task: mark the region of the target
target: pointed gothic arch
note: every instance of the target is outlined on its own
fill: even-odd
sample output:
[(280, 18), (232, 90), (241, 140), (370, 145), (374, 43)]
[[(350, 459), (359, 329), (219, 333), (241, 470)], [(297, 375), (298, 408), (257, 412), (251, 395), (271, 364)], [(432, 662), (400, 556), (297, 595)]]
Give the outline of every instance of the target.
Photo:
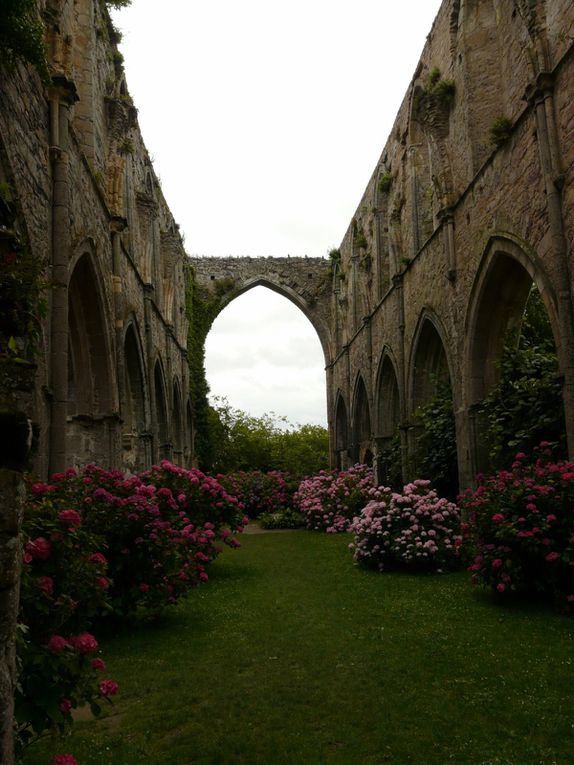
[(353, 403), (352, 429), (353, 433), (353, 457), (355, 461), (367, 464), (372, 464), (373, 456), (373, 451), (370, 406), (366, 388), (363, 377), (360, 372), (357, 377), (354, 390)]
[(471, 462), (473, 473), (477, 473), (488, 464), (485, 440), (482, 436), (485, 426), (477, 412), (477, 406), (497, 383), (500, 376), (499, 363), (509, 331), (519, 332), (527, 302), (533, 286), (537, 289), (544, 306), (551, 327), (558, 358), (560, 357), (560, 339), (557, 298), (550, 279), (536, 253), (523, 242), (513, 236), (506, 234), (491, 237), (486, 247), (472, 290), (466, 318), (466, 334), (465, 364), (468, 374), (465, 389), (465, 394), (468, 416), (471, 426)]
[(167, 390), (165, 380), (165, 376), (161, 360), (158, 356), (154, 366), (154, 390), (155, 420), (156, 454), (159, 459), (171, 459), (171, 448), (169, 424), (168, 417)]
[(183, 465), (184, 453), (184, 427), (183, 418), (182, 401), (179, 381), (176, 377), (173, 384), (173, 398), (172, 421), (172, 431), (173, 461), (179, 465)]
[(347, 407), (341, 391), (339, 391), (336, 398), (335, 413), (335, 442), (336, 468), (342, 470), (348, 466), (349, 434), (349, 425)]
[(86, 243), (72, 270), (68, 288), (69, 361), (68, 366), (68, 417), (67, 438), (69, 449), (69, 459), (78, 464), (94, 461), (109, 465), (114, 461), (109, 430), (112, 426), (115, 397), (110, 364), (113, 346), (108, 318), (111, 314), (104, 303), (104, 295), (90, 244)]
[(135, 472), (140, 471), (149, 464), (150, 458), (147, 435), (148, 430), (149, 416), (146, 403), (148, 399), (144, 358), (139, 330), (134, 319), (128, 323), (124, 336), (124, 374), (122, 404), (121, 411), (123, 423), (122, 430), (123, 463)]

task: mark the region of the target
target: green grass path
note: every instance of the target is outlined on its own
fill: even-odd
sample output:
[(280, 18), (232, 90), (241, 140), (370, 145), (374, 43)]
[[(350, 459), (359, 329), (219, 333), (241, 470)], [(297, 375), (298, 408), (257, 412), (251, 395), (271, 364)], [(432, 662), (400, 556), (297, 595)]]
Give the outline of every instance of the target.
[(27, 765), (47, 765), (53, 752), (72, 751), (81, 765), (153, 763), (159, 765), (265, 765), (372, 765), (413, 763), (417, 765), (572, 765), (574, 761), (574, 641), (572, 621), (536, 606), (499, 607), (489, 595), (473, 590), (465, 572), (440, 576), (382, 575), (354, 568), (347, 546), (350, 538), (297, 531), (244, 536), (242, 550), (226, 552), (212, 567), (211, 581), (160, 622), (108, 640), (102, 645), (110, 676), (119, 681), (122, 690), (108, 719), (76, 723), (74, 737), (53, 747), (43, 743), (29, 752)]

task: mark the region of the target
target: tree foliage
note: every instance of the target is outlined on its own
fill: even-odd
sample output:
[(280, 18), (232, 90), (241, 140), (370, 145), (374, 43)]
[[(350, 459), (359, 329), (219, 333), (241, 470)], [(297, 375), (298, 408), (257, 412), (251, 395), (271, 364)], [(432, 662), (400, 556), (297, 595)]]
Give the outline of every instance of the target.
[(416, 446), (416, 461), (417, 475), (422, 478), (431, 480), (440, 495), (454, 499), (458, 490), (458, 473), (455, 422), (450, 381), (437, 382), (435, 394), (429, 402), (417, 410), (416, 417), (419, 430)]
[(558, 375), (556, 351), (550, 323), (542, 299), (534, 287), (527, 302), (521, 328), (507, 333), (499, 367), (500, 378), (498, 383), (480, 405), (479, 413), (484, 424), (484, 435), (488, 445), (491, 468), (501, 468), (511, 463), (517, 451), (529, 452), (541, 441), (547, 441), (558, 445), (558, 454), (565, 454), (565, 429), (562, 396), (562, 383)]
[(286, 418), (271, 413), (256, 417), (233, 407), (224, 398), (217, 398), (210, 412), (210, 442), (212, 446), (210, 470), (223, 473), (245, 470), (260, 470), (264, 472), (280, 470), (298, 477), (318, 472), (328, 466), (329, 459), (328, 436), (327, 430), (321, 426), (308, 424), (296, 426), (289, 424)]

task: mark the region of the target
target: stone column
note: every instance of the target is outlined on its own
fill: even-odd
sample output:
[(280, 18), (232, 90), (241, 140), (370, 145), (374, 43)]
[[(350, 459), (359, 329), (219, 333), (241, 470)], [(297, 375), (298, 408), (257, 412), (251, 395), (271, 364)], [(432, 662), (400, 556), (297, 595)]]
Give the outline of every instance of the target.
[(68, 141), (69, 107), (77, 98), (74, 84), (63, 77), (55, 77), (50, 97), (51, 122), (50, 153), (52, 172), (52, 225), (51, 280), (52, 284), (49, 369), (51, 394), (49, 466), (50, 473), (63, 471), (66, 467), (66, 424), (68, 400), (68, 267), (70, 251), (69, 199), (70, 195), (68, 164)]
[(541, 168), (545, 184), (549, 227), (551, 241), (552, 255), (557, 267), (557, 281), (558, 317), (560, 340), (558, 347), (558, 357), (560, 370), (563, 376), (563, 399), (568, 450), (570, 457), (574, 458), (574, 313), (572, 301), (570, 264), (568, 259), (569, 251), (565, 230), (562, 196), (564, 177), (555, 118), (555, 111), (553, 91), (554, 84), (552, 73), (541, 72), (527, 95), (534, 105)]

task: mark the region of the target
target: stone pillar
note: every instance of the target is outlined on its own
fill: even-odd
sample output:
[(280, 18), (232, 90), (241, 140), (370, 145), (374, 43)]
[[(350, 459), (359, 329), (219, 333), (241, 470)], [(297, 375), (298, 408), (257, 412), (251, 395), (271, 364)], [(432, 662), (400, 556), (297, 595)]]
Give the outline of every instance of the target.
[(51, 311), (49, 373), (51, 395), (49, 467), (49, 472), (60, 472), (66, 468), (66, 424), (68, 400), (68, 267), (70, 251), (69, 198), (70, 194), (68, 166), (68, 141), (69, 107), (77, 98), (75, 86), (63, 77), (55, 77), (50, 98), (51, 121), (50, 152), (52, 171), (52, 192)]
[(563, 399), (568, 450), (570, 457), (574, 459), (574, 313), (572, 300), (568, 242), (566, 238), (562, 199), (562, 190), (564, 179), (558, 136), (555, 120), (555, 111), (553, 91), (553, 74), (542, 71), (527, 95), (534, 105), (541, 168), (545, 184), (549, 227), (551, 239), (552, 254), (557, 266), (557, 282), (558, 316), (560, 339), (558, 346), (558, 358), (560, 370), (563, 376)]

